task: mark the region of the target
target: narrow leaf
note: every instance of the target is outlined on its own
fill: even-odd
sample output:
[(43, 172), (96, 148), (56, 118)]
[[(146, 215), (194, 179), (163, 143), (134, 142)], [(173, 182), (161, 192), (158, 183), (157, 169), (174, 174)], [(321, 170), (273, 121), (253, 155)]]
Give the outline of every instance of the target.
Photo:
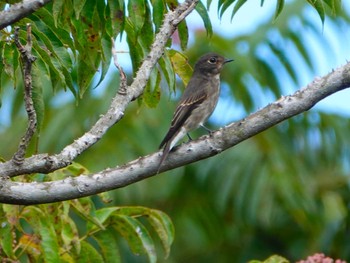
[(234, 7), (233, 11), (232, 12), (231, 19), (232, 21), (233, 17), (237, 12), (247, 1), (248, 0), (238, 0)]
[(189, 35), (186, 20), (183, 20), (178, 26), (178, 33), (180, 42), (180, 46), (182, 50), (185, 50), (187, 47)]
[(155, 108), (158, 104), (160, 100), (160, 82), (161, 78), (159, 70), (156, 68), (154, 68), (151, 73), (149, 80), (145, 88), (145, 90), (142, 97), (146, 105), (151, 108)]
[(162, 56), (158, 62), (161, 67), (163, 74), (164, 75), (167, 82), (170, 90), (175, 90), (176, 86), (174, 85), (176, 84), (175, 79), (175, 74), (174, 69), (173, 67), (167, 51), (166, 50), (163, 56)]
[(276, 20), (279, 15), (282, 11), (284, 6), (284, 0), (277, 0), (275, 13), (274, 16), (274, 20)]
[(165, 7), (165, 2), (162, 0), (154, 0), (152, 1), (153, 13), (153, 21), (155, 25), (156, 29), (156, 31), (158, 31), (161, 25), (164, 17)]
[(196, 10), (201, 17), (204, 23), (205, 28), (206, 28), (207, 34), (210, 38), (211, 37), (213, 32), (212, 27), (212, 26), (207, 10), (204, 5), (201, 1), (199, 1), (196, 7)]
[(322, 22), (322, 24), (324, 24), (325, 16), (325, 9), (324, 4), (322, 0), (307, 0), (309, 4), (313, 6), (316, 10), (319, 15), (320, 18)]

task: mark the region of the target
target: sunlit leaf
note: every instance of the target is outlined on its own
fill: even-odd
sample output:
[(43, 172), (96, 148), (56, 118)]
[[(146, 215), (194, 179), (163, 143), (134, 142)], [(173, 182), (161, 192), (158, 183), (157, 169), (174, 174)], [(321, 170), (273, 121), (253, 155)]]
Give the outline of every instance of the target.
[(172, 64), (175, 70), (175, 73), (180, 77), (183, 82), (186, 87), (192, 75), (192, 69), (188, 62), (188, 59), (182, 54), (174, 50), (169, 50), (168, 53), (169, 56)]

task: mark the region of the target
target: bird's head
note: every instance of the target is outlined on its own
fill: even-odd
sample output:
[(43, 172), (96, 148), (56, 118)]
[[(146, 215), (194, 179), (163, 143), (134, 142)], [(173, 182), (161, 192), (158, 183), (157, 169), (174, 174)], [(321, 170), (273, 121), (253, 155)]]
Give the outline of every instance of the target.
[(227, 59), (224, 57), (215, 53), (210, 53), (206, 54), (201, 57), (200, 58), (195, 65), (194, 71), (195, 71), (207, 74), (211, 74), (215, 75), (219, 74), (224, 64), (225, 64), (234, 60), (232, 59)]

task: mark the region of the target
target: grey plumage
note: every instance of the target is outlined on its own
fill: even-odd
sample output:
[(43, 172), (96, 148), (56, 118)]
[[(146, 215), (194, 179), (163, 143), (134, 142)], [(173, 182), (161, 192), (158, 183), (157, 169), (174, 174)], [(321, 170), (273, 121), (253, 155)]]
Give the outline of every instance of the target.
[(233, 60), (225, 58), (215, 53), (208, 53), (200, 58), (195, 65), (193, 74), (178, 104), (173, 117), (170, 128), (160, 145), (160, 148), (164, 147), (163, 154), (158, 167), (158, 171), (171, 150), (179, 140), (189, 132), (203, 125), (203, 124), (213, 112), (218, 101), (220, 90), (220, 73), (224, 64)]

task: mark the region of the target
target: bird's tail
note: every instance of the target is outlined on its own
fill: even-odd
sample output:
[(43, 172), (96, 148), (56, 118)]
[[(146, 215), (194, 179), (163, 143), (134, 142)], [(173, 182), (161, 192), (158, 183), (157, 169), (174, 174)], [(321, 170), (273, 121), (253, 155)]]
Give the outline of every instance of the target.
[(164, 161), (167, 157), (169, 153), (176, 144), (187, 132), (185, 128), (183, 127), (182, 126), (179, 130), (174, 132), (173, 130), (170, 130), (161, 144), (160, 147), (163, 147), (164, 145), (163, 154), (159, 163), (157, 173), (159, 173), (161, 166)]
[(160, 171), (160, 169), (164, 161), (167, 157), (171, 149), (170, 147), (171, 145), (171, 141), (169, 141), (165, 143), (165, 147), (164, 147), (160, 162), (159, 163), (157, 170), (157, 175)]

